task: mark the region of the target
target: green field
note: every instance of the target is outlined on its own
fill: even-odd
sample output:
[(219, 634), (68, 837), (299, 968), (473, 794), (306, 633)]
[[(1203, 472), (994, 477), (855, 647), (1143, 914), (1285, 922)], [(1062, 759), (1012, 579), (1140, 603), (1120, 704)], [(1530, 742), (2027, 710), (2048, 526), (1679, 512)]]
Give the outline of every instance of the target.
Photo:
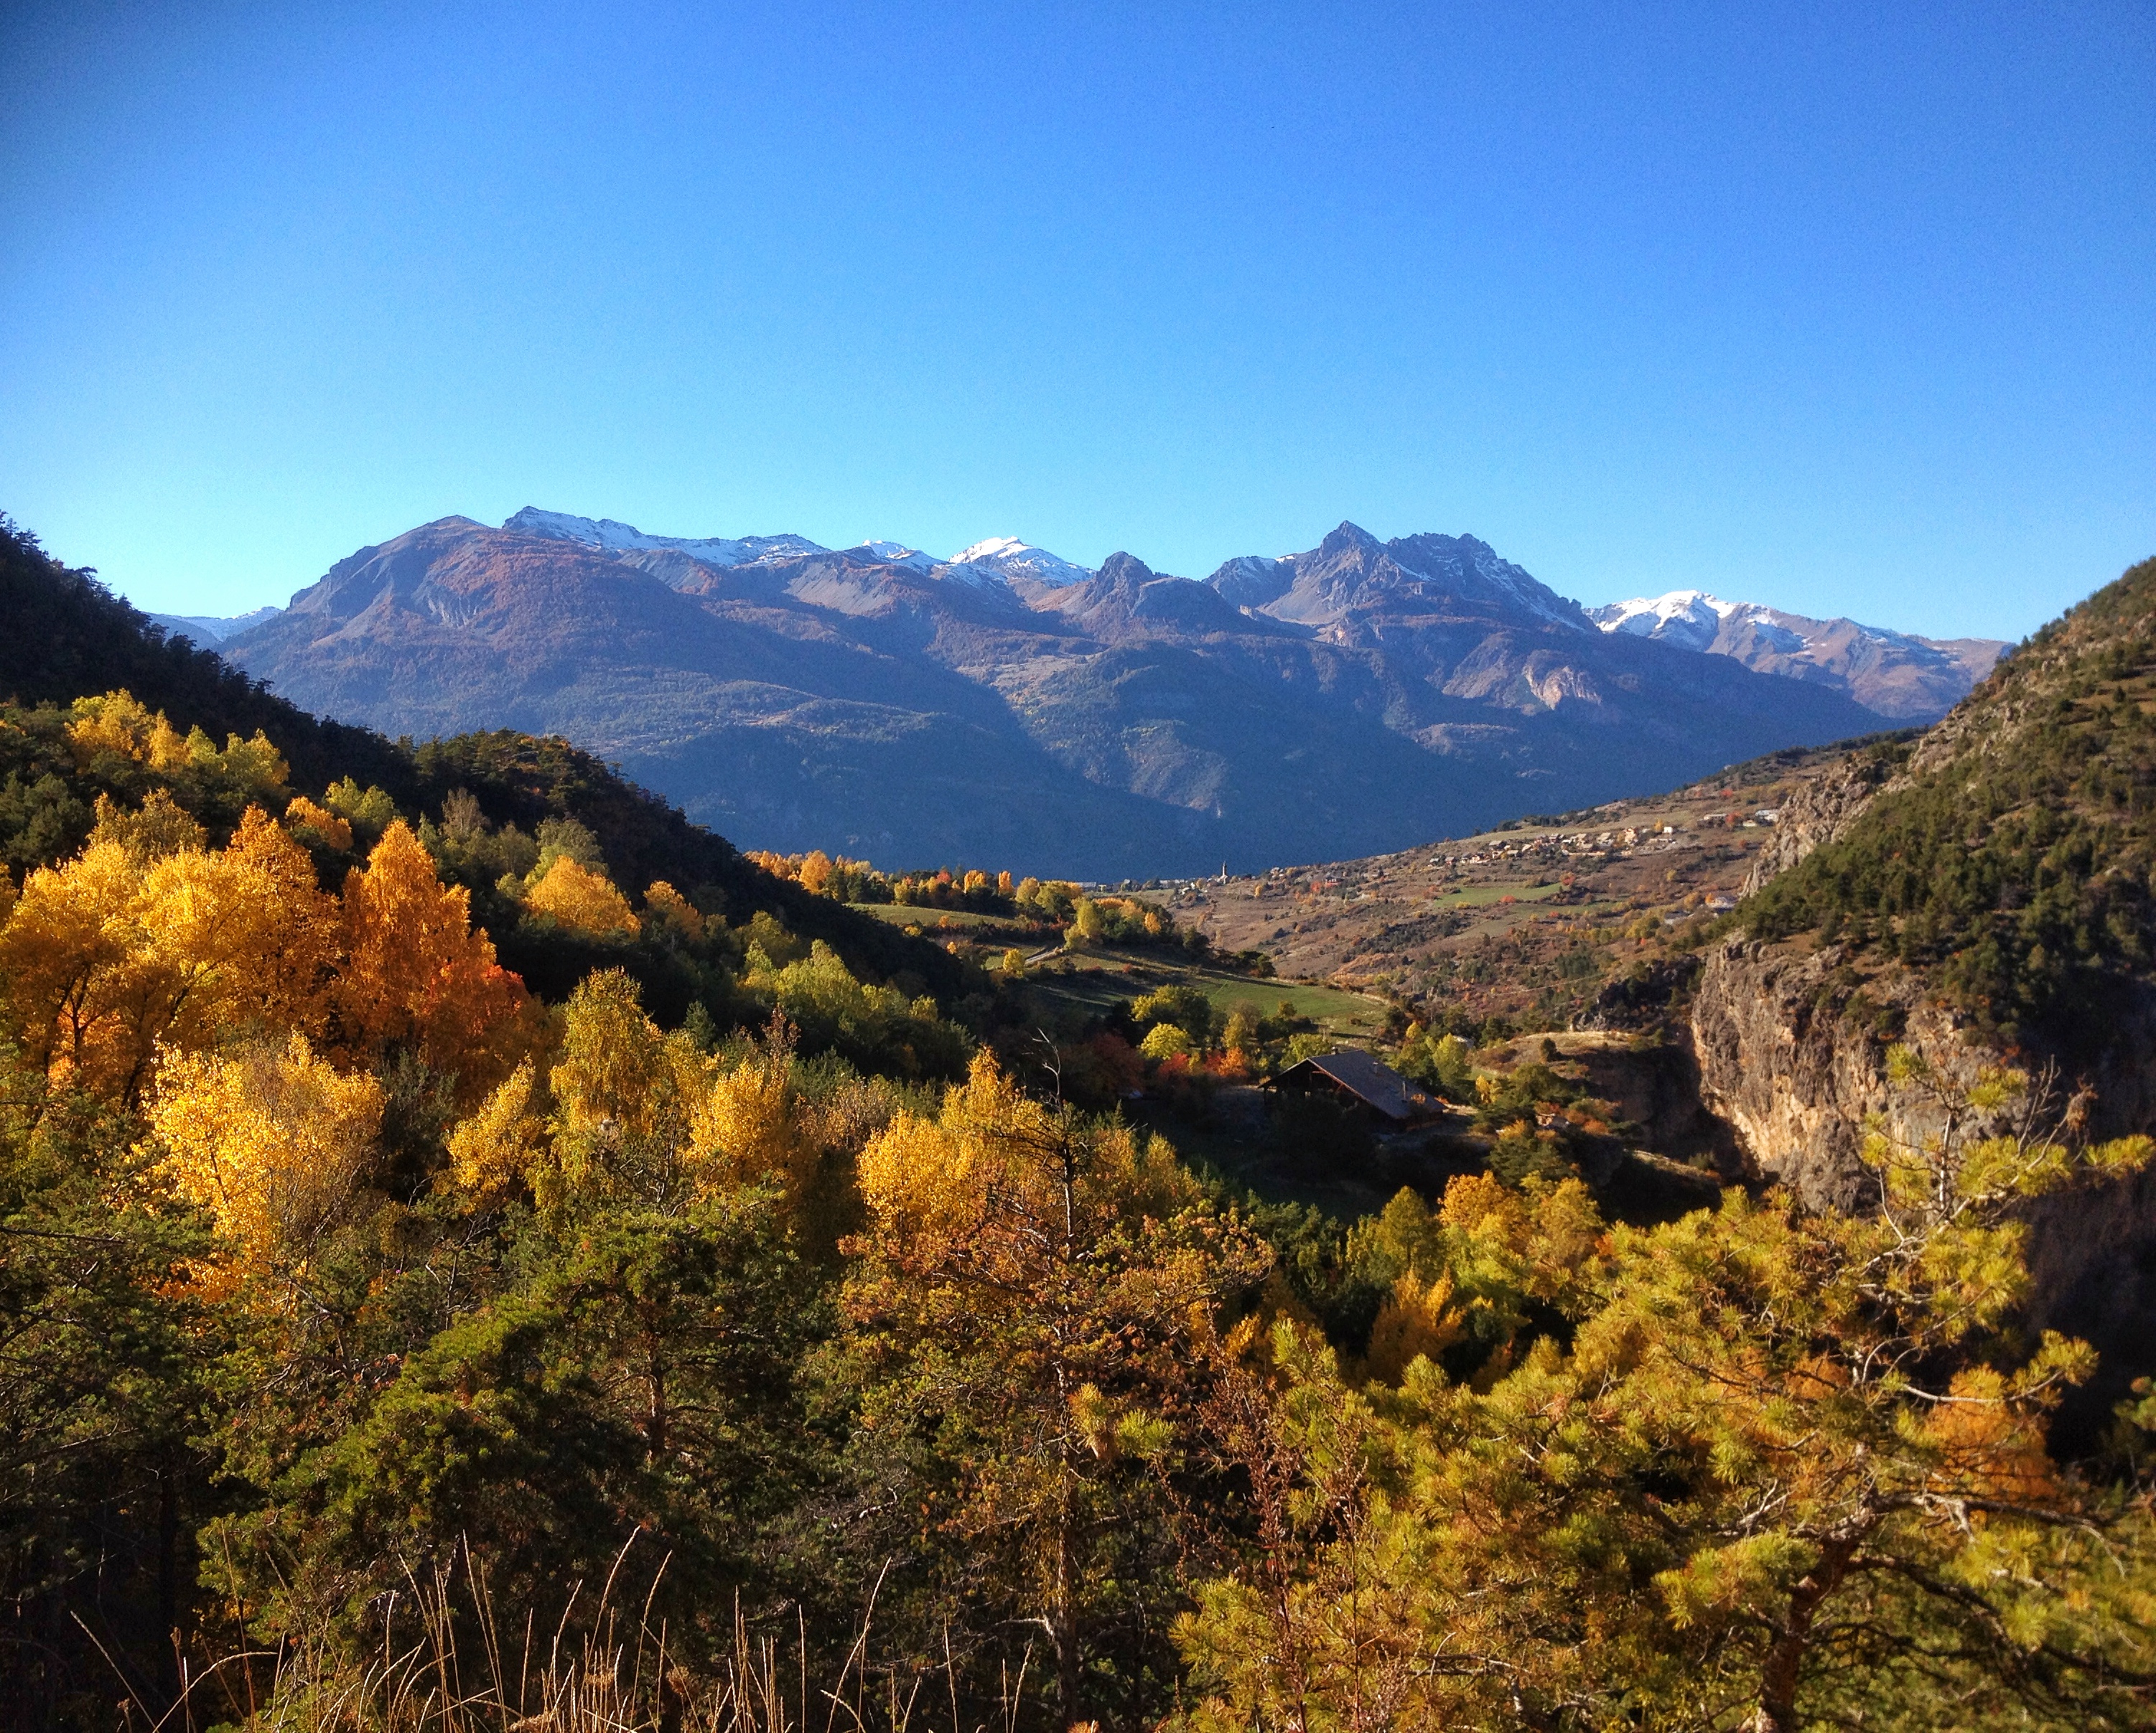
[(1370, 997), (1312, 982), (1258, 979), (1209, 968), (1174, 966), (1142, 954), (1103, 951), (1062, 959), (1029, 972), (1030, 983), (1046, 995), (1096, 1014), (1120, 1001), (1136, 998), (1158, 987), (1172, 983), (1194, 985), (1204, 991), (1224, 1019), (1240, 1005), (1250, 1005), (1259, 1015), (1272, 1016), (1284, 1000), (1293, 1007), (1294, 1014), (1311, 1018), (1323, 1033), (1346, 1039), (1367, 1038), (1383, 1028), (1388, 1009), (1383, 1002)]
[(1561, 887), (1555, 882), (1542, 885), (1530, 886), (1496, 884), (1474, 885), (1430, 899), (1429, 906), (1434, 908), (1482, 907), (1496, 904), (1509, 897), (1522, 902), (1539, 901), (1555, 895)]

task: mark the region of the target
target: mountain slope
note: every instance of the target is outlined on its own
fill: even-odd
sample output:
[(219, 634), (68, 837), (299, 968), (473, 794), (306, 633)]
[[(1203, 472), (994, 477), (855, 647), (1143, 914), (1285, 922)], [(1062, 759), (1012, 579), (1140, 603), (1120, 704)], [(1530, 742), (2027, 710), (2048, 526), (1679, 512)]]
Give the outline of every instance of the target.
[[(1763, 1167), (1820, 1202), (1860, 1200), (1869, 1184), (1856, 1144), (1867, 1113), (1911, 1110), (1886, 1074), (1889, 1044), (1907, 1043), (1951, 1076), (2005, 1059), (2051, 1077), (2073, 1135), (2119, 1135), (2156, 1125), (2156, 560), (2140, 564), (2029, 641), (1916, 746), (1863, 752), (1790, 807), (1737, 920), (1742, 933), (1709, 955), (1695, 1002), (1694, 1030), (1705, 1087)], [(2144, 1365), (2144, 1333), (2156, 1323), (2156, 1181), (2148, 1176), (2048, 1202), (2036, 1218), (2032, 1255), (2044, 1300), (2037, 1321), (2090, 1336), (2110, 1366)], [(2091, 1424), (2120, 1390), (2112, 1372), (2077, 1409), (2076, 1425)]]
[[(294, 787), (316, 795), (341, 777), (382, 787), (403, 812), (438, 817), (453, 791), (470, 792), (489, 822), (534, 830), (547, 818), (573, 818), (595, 833), (609, 871), (633, 891), (661, 878), (737, 923), (766, 911), (802, 937), (828, 941), (860, 976), (879, 980), (904, 972), (946, 996), (963, 990), (965, 972), (942, 949), (763, 873), (729, 843), (569, 741), (508, 730), (459, 734), (415, 747), (361, 726), (321, 720), (186, 639), (173, 639), (95, 579), (54, 562), (31, 536), (0, 520), (0, 608), (14, 629), (0, 639), (0, 696), (24, 705), (57, 704), (122, 687), (183, 730), (198, 724), (215, 738), (261, 731), (289, 762)], [(30, 735), (0, 729), (0, 849), (20, 869), (49, 861), (78, 847), (89, 824), (90, 796), (38, 785), (41, 773), (69, 781), (74, 766), (41, 767)], [(336, 634), (336, 602), (327, 597), (296, 629)], [(358, 614), (364, 577), (340, 591), (346, 608)]]
[(413, 736), (501, 725), (567, 735), (755, 846), (838, 849), (889, 861), (979, 861), (1096, 878), (1337, 855), (1686, 777), (1774, 747), (1873, 731), (1878, 718), (1835, 693), (1753, 674), (1729, 660), (1597, 633), (1580, 610), (1471, 538), (1415, 537), (1383, 545), (1348, 525), (1253, 588), (1239, 561), (1206, 584), (1154, 573), (1126, 554), (1088, 575), (1008, 541), (948, 564), (878, 544), (830, 551), (792, 538), (659, 538), (613, 523), (526, 510), (498, 530), (451, 517), (352, 555), (274, 618), (228, 641), (230, 654), (295, 698), (325, 712)]
[(1937, 720), (1989, 673), (2008, 645), (1989, 639), (1937, 640), (1863, 625), (1846, 618), (1819, 620), (1754, 603), (1727, 602), (1703, 592), (1683, 589), (1654, 598), (1638, 598), (1589, 610), (1589, 617), (1605, 632), (1643, 637), (1704, 653), (1731, 657), (1755, 670), (1826, 684), (1891, 719), (1915, 722)]

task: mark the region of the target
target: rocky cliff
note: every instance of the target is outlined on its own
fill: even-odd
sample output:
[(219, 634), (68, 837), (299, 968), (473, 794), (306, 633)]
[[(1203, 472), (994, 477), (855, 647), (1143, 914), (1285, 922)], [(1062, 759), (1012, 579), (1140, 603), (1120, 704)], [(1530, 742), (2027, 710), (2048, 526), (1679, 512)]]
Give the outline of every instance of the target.
[[(2156, 561), (2138, 567), (2035, 638), (1921, 741), (1876, 743), (1829, 769), (1784, 808), (1774, 842), (1757, 861), (1732, 930), (1707, 956), (1692, 1003), (1691, 1028), (1705, 1102), (1732, 1125), (1753, 1167), (1815, 1204), (1861, 1207), (1870, 1183), (1857, 1154), (1867, 1117), (1885, 1115), (1913, 1132), (1912, 1096), (1887, 1083), (1887, 1052), (1906, 1043), (1946, 1075), (1969, 1079), (1984, 1066), (2012, 1063), (2048, 1083), (2062, 1136), (2106, 1137), (2156, 1131)], [(2156, 1366), (2156, 1177), (2148, 1173), (2050, 1198), (2030, 1215), (2031, 1323), (2089, 1337), (2104, 1355), (2102, 1373), (2066, 1415), (2068, 1433), (2084, 1443), (2130, 1377)]]

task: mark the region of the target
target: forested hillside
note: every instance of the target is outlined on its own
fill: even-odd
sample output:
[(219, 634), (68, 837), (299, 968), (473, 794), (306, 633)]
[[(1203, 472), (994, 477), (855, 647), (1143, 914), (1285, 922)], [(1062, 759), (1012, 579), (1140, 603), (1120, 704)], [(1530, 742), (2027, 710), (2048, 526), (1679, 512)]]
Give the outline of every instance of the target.
[(1745, 906), (1746, 931), (1770, 940), (1810, 931), (1856, 961), (1897, 961), (1926, 972), (1977, 1030), (2009, 1046), (2025, 1035), (2087, 1064), (2126, 1033), (2133, 999), (2156, 972), (2156, 903), (2149, 884), (2156, 844), (2156, 560), (2137, 566), (2020, 648), (1949, 724), (1913, 746), (1873, 756), (1868, 773), (1887, 786), (1840, 835), (1768, 884)]
[[(977, 871), (880, 881), (904, 925), (818, 894), (870, 883), (860, 862), (744, 859), (557, 742), (491, 734), (416, 749), (361, 737), (380, 775), (209, 664), (115, 631), (124, 686), (93, 654), (103, 597), (46, 569), (86, 625), (74, 693), (32, 684), (1, 713), (8, 861), (0, 917), (0, 1722), (25, 1728), (868, 1730), (1466, 1728), (2130, 1727), (2156, 1723), (2156, 1397), (2133, 1391), (2100, 1442), (2063, 1462), (2047, 1436), (2061, 1401), (2101, 1370), (2086, 1343), (2026, 1329), (2025, 1206), (2148, 1169), (2148, 1139), (2090, 1140), (2009, 1068), (1963, 1077), (1900, 1052), (1891, 1084), (1949, 1129), (1861, 1142), (1881, 1207), (1855, 1215), (1736, 1187), (1712, 1208), (1632, 1210), (1603, 1180), (1638, 1132), (1555, 1043), (1483, 1049), (1402, 1014), (1368, 1036), (1423, 1086), (1427, 1125), (1394, 1131), (1312, 1097), (1238, 1131), (1228, 1100), (1326, 1045), (1251, 957), (1229, 1012), (1194, 978), (1089, 1004), (1010, 945), (991, 974), (904, 929), (991, 910), (1121, 981), (1205, 951), (1148, 902)], [(1433, 1136), (1461, 1159), (1352, 1222), (1234, 1183), (1192, 1151), (1259, 1137), (1284, 1172), (1407, 1172)], [(222, 745), (189, 705), (224, 694)], [(331, 756), (304, 781), (285, 739)]]

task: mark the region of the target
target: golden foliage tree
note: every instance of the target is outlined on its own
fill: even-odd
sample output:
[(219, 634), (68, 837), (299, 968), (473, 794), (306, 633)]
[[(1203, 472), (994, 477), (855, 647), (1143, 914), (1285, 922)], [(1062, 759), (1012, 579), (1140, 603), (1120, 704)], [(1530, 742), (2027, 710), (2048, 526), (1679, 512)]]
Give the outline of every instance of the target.
[(166, 1153), (162, 1171), (180, 1195), (208, 1211), (233, 1254), (233, 1274), (257, 1275), (300, 1270), (324, 1233), (338, 1223), (367, 1176), (384, 1106), (381, 1085), (366, 1074), (341, 1074), (296, 1032), (284, 1048), (259, 1043), (229, 1054), (175, 1054), (162, 1069), (151, 1109), (152, 1131)]
[(666, 880), (658, 880), (650, 884), (645, 895), (645, 920), (669, 928), (691, 941), (700, 941), (705, 937), (706, 925), (703, 915)]
[(711, 1063), (685, 1034), (665, 1035), (644, 1013), (637, 983), (624, 970), (593, 971), (575, 990), (565, 1010), (558, 1057), (548, 1079), (555, 1100), (557, 1176), (564, 1201), (633, 1200), (658, 1209), (678, 1207), (690, 1189), (684, 1163), (691, 1121), (706, 1088)]
[(156, 787), (148, 792), (139, 808), (130, 808), (100, 792), (95, 802), (95, 820), (90, 841), (118, 843), (144, 865), (172, 854), (207, 849), (209, 838), (203, 826), (173, 801), (168, 790)]
[(529, 1041), (529, 998), (519, 977), (500, 966), (490, 939), (470, 925), (469, 891), (441, 884), (430, 857), (408, 826), (399, 819), (388, 826), (362, 868), (348, 874), (343, 897), (345, 969), (338, 985), (339, 1005), (363, 1053), (375, 1058), (396, 1047), (413, 1051), (432, 1069), (456, 1076), (459, 1099), (475, 1101), (511, 1070)]
[(287, 805), (284, 823), (290, 832), (302, 843), (341, 853), (351, 851), (353, 840), (352, 825), (347, 819), (331, 812), (305, 796), (298, 796)]
[(124, 689), (98, 696), (76, 699), (67, 734), (78, 764), (87, 767), (100, 753), (130, 759), (165, 776), (192, 772), (242, 797), (259, 800), (282, 795), (289, 777), (289, 766), (259, 729), (248, 740), (233, 733), (222, 751), (199, 726), (181, 736), (162, 711), (151, 713)]
[(693, 1177), (704, 1189), (773, 1181), (783, 1186), (789, 1200), (799, 1200), (812, 1181), (820, 1152), (808, 1130), (792, 1075), (791, 1031), (776, 1017), (767, 1039), (736, 1066), (713, 1075), (690, 1117), (687, 1151)]
[(1066, 1724), (1081, 1710), (1087, 1611), (1114, 1598), (1117, 1557), (1158, 1528), (1146, 1467), (1173, 1445), (1172, 1415), (1186, 1408), (1206, 1361), (1216, 1309), (1263, 1278), (1270, 1254), (1235, 1223), (1201, 1211), (1194, 1183), (1161, 1140), (1030, 1099), (983, 1052), (932, 1120), (901, 1111), (861, 1154), (858, 1174), (870, 1224), (850, 1244), (864, 1260), (847, 1293), (850, 1313), (886, 1377), (870, 1408), (873, 1424), (892, 1431), (932, 1416), (954, 1478), (926, 1508), (932, 1526), (966, 1546), (1015, 1546), (1022, 1604), (1047, 1630), (1055, 1650), (1059, 1710)]
[(556, 857), (543, 875), (526, 893), (526, 907), (565, 926), (598, 935), (619, 934), (634, 937), (642, 925), (624, 897), (603, 873), (584, 866), (566, 854)]
[(684, 1033), (665, 1034), (644, 1014), (636, 982), (621, 969), (593, 972), (576, 990), (565, 1012), (559, 1058), (548, 1079), (556, 1100), (559, 1178), (569, 1195), (632, 1197), (654, 1208), (679, 1208), (692, 1199), (749, 1184), (775, 1183), (797, 1202), (814, 1175), (821, 1149), (793, 1082), (791, 1030), (775, 1017), (769, 1038), (729, 1069), (710, 1059)]
[(480, 1199), (498, 1198), (530, 1181), (535, 1159), (545, 1136), (545, 1121), (535, 1110), (536, 1074), (528, 1057), (486, 1099), (475, 1112), (454, 1126), (447, 1141), (452, 1180), (462, 1190)]
[(238, 1035), (321, 1030), (335, 956), (332, 905), (317, 890), (306, 854), (257, 809), (249, 809), (228, 848), (215, 854), (185, 846), (146, 863), (136, 851), (140, 838), (94, 839), (75, 859), (33, 874), (0, 936), (0, 975), (26, 1056), (54, 1080), (111, 1099), (134, 1101), (147, 1084), (161, 1043), (189, 1052)]

